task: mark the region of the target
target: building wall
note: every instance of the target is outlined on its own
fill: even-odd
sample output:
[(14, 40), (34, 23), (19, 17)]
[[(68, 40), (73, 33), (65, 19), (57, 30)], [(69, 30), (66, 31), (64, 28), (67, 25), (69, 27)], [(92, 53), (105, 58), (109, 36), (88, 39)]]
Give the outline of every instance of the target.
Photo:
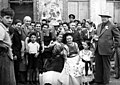
[(9, 0), (0, 0), (0, 11), (3, 7), (4, 8), (9, 6), (8, 1)]
[(111, 15), (112, 16), (112, 20), (115, 22), (120, 23), (120, 15), (119, 17), (120, 11), (120, 1), (108, 1), (107, 4), (107, 8)]
[(101, 0), (103, 1), (99, 0), (90, 0), (90, 17), (91, 21), (94, 21), (97, 26), (101, 21), (101, 17), (98, 15), (104, 13), (106, 10), (106, 0)]
[[(109, 1), (104, 0), (100, 1), (102, 0), (60, 0), (60, 4), (62, 8), (62, 17), (63, 21), (68, 21), (68, 15), (72, 13), (76, 15), (76, 19), (82, 20), (83, 18), (87, 19), (91, 19), (93, 21), (97, 24), (101, 22), (101, 17), (100, 19), (99, 14), (103, 13), (106, 10), (108, 10), (110, 13), (112, 17), (111, 21), (112, 19), (115, 23), (116, 22), (120, 23), (120, 15), (119, 17), (120, 11), (120, 2)], [(40, 13), (38, 13), (38, 8), (37, 10), (38, 1), (40, 0), (33, 0), (33, 17), (34, 21), (39, 21), (40, 19)], [(9, 4), (9, 0), (0, 0), (0, 10), (5, 7), (11, 6)]]
[(73, 14), (77, 17), (75, 18), (81, 21), (83, 20), (81, 19), (88, 19), (90, 15), (89, 2), (89, 0), (64, 0), (63, 3), (63, 14), (64, 18), (63, 19), (64, 21), (68, 21), (68, 18), (69, 14)]

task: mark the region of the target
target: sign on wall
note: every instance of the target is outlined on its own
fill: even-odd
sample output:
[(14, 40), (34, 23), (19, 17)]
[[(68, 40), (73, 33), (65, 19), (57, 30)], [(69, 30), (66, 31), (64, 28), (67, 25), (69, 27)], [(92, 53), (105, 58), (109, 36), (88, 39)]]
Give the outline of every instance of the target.
[(38, 4), (39, 2), (38, 12), (42, 14), (40, 14), (41, 19), (48, 19), (50, 21), (55, 21), (62, 20), (61, 16), (61, 12), (62, 8), (61, 9), (59, 2), (60, 4), (60, 0), (39, 0)]

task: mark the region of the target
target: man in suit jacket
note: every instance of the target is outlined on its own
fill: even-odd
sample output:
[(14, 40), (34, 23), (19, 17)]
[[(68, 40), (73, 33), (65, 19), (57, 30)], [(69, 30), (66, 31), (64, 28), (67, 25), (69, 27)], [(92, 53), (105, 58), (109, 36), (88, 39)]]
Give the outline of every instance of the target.
[(96, 84), (94, 85), (99, 85), (100, 82), (100, 84), (102, 83), (104, 85), (109, 85), (110, 75), (110, 56), (111, 56), (113, 52), (113, 48), (117, 48), (120, 44), (120, 34), (118, 29), (116, 28), (115, 27), (109, 20), (109, 18), (110, 18), (112, 17), (107, 14), (102, 14), (104, 15), (100, 15), (102, 20), (102, 23), (98, 25), (97, 31), (96, 34), (97, 32), (97, 37), (94, 37), (94, 38), (96, 41), (95, 56), (95, 71), (96, 69), (95, 76), (95, 80)]
[(90, 40), (90, 42), (92, 38), (95, 33), (95, 31), (93, 27), (92, 28), (92, 23), (87, 21), (86, 20), (85, 26), (86, 24), (86, 28), (85, 29), (81, 31), (81, 35), (84, 41), (85, 40)]
[(76, 30), (74, 29), (76, 29), (76, 25), (75, 22), (70, 22), (70, 28), (72, 31), (73, 41), (77, 43), (80, 50), (84, 49), (83, 48), (82, 45), (82, 41), (83, 41), (82, 37), (78, 31)]

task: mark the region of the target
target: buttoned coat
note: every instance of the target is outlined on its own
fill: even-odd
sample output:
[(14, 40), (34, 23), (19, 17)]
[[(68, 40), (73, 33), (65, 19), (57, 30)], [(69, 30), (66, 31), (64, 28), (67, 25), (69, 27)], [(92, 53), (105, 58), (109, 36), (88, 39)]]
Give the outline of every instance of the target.
[(120, 33), (118, 29), (116, 28), (115, 28), (114, 24), (109, 21), (108, 22), (103, 29), (101, 28), (102, 24), (99, 24), (96, 32), (98, 36), (98, 41), (96, 43), (96, 48), (97, 48), (100, 55), (111, 55), (113, 52), (113, 47), (116, 47), (120, 45)]

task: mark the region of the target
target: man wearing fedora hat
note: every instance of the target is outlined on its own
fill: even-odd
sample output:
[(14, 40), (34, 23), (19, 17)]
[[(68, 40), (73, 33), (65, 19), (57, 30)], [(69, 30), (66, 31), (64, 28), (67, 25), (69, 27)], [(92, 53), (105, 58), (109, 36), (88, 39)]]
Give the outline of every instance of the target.
[(96, 81), (95, 85), (109, 85), (110, 75), (110, 58), (113, 52), (113, 48), (117, 49), (118, 46), (120, 46), (120, 34), (118, 29), (116, 28), (115, 28), (114, 24), (109, 21), (109, 18), (111, 18), (110, 14), (109, 16), (108, 13), (103, 13), (105, 14), (98, 15), (101, 17), (102, 23), (98, 25), (96, 32), (96, 34), (94, 38), (95, 44), (96, 42), (95, 53), (95, 83)]

